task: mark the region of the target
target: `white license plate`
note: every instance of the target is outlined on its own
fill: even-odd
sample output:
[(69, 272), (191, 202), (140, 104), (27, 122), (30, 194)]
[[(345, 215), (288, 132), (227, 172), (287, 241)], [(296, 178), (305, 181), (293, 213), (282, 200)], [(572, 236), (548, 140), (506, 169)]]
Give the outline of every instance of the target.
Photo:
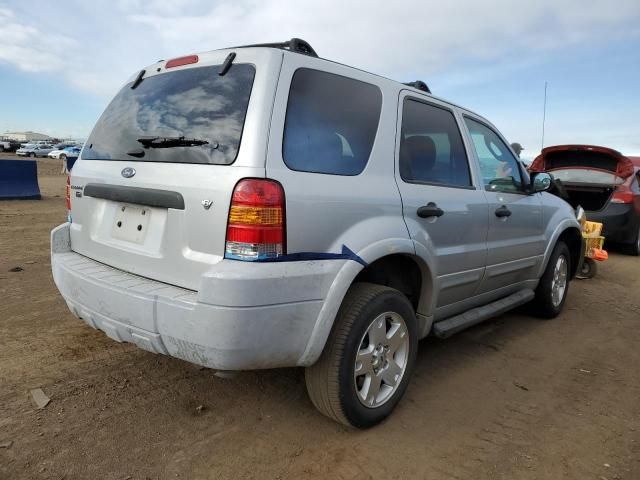
[(144, 241), (149, 224), (149, 220), (152, 212), (150, 208), (122, 204), (118, 206), (116, 212), (112, 229), (112, 237), (131, 242), (142, 244)]

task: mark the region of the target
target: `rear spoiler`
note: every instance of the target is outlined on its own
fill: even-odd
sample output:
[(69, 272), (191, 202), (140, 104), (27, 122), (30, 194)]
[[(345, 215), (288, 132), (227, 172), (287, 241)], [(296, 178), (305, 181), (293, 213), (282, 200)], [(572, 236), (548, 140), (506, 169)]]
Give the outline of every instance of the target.
[[(539, 156), (535, 158), (529, 169), (530, 172), (546, 172), (562, 168), (588, 168), (610, 172), (621, 178), (626, 178), (632, 175), (634, 171), (634, 164), (631, 158), (624, 156), (620, 152), (606, 147), (585, 145), (559, 145), (544, 148)], [(601, 164), (597, 165), (586, 154), (584, 163), (576, 163), (572, 165), (553, 165), (554, 162), (549, 162), (549, 157), (556, 157), (562, 152), (573, 153), (588, 152), (591, 154), (599, 154), (602, 156), (610, 157), (611, 160), (615, 160), (615, 164), (610, 165), (607, 167)]]

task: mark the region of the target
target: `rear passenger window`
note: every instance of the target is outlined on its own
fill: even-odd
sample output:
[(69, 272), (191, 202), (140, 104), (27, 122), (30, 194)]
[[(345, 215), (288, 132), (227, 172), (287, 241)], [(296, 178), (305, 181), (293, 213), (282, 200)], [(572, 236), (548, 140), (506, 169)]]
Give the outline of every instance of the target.
[(407, 98), (404, 102), (403, 110), (400, 152), (400, 173), (403, 180), (412, 183), (440, 184), (450, 186), (467, 187), (471, 186), (471, 182), (467, 157), (460, 132), (453, 114), (448, 110)]
[(299, 171), (343, 175), (357, 175), (363, 171), (368, 161), (375, 138), (380, 116), (382, 100), (382, 93), (376, 86), (352, 79), (324, 72), (308, 69), (298, 69), (292, 79), (287, 108), (283, 145), (283, 160), (289, 168)]

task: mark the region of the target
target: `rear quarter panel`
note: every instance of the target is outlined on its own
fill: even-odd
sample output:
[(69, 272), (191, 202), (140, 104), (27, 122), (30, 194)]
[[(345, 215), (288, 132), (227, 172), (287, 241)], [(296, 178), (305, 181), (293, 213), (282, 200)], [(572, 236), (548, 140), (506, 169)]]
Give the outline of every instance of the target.
[[(398, 87), (388, 80), (338, 64), (300, 55), (285, 54), (276, 93), (269, 137), (266, 167), (266, 176), (282, 183), (285, 192), (286, 206), (287, 253), (341, 253), (344, 246), (357, 254), (362, 261), (345, 261), (333, 281), (316, 322), (305, 352), (299, 361), (300, 365), (311, 365), (322, 352), (339, 307), (351, 283), (364, 266), (382, 257), (393, 254), (415, 255), (415, 247), (409, 236), (402, 214), (402, 203), (394, 175), (395, 130), (396, 131)], [(293, 171), (283, 161), (283, 139), (286, 111), (292, 77), (296, 70), (303, 67), (320, 70), (373, 84), (380, 88), (382, 95), (382, 107), (377, 133), (367, 165), (359, 175), (346, 176)]]
[[(375, 260), (378, 255), (397, 253), (408, 250), (413, 252), (402, 215), (402, 206), (400, 196), (394, 177), (394, 157), (397, 89), (386, 85), (388, 81), (338, 64), (300, 55), (286, 54), (284, 59), (277, 90), (269, 138), (266, 171), (267, 177), (277, 180), (283, 185), (286, 199), (287, 253), (313, 252), (320, 253), (340, 253), (344, 245), (355, 253), (364, 255), (366, 263)], [(354, 176), (323, 174), (290, 170), (283, 160), (282, 149), (286, 109), (292, 77), (296, 70), (303, 67), (311, 68), (341, 75), (377, 85), (382, 91), (383, 102), (377, 134), (369, 160), (363, 172)], [(367, 248), (378, 244), (377, 248)]]

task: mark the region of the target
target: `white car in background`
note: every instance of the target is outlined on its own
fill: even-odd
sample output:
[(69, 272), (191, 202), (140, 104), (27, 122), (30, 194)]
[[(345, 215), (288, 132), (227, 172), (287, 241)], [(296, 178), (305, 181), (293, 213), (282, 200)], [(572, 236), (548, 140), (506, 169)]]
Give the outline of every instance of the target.
[(49, 152), (47, 156), (50, 158), (59, 159), (64, 159), (67, 157), (78, 157), (81, 150), (81, 146), (77, 145), (67, 145)]

